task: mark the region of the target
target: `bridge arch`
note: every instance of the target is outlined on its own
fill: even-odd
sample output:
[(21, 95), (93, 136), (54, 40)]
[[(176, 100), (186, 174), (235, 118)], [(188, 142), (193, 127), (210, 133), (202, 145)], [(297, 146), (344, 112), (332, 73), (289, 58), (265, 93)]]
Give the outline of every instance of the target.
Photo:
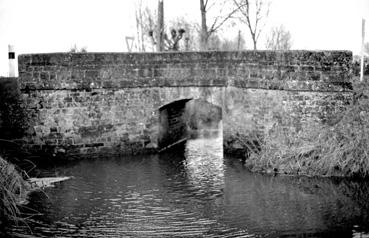
[(200, 99), (217, 106), (223, 108), (225, 96), (226, 88), (224, 87), (202, 86), (204, 87), (163, 87), (158, 90), (159, 96), (160, 97), (159, 102), (158, 108), (160, 108), (175, 101), (190, 99), (197, 100), (195, 99)]
[(222, 122), (222, 108), (201, 98), (184, 98), (175, 100), (158, 108), (159, 114), (158, 148), (160, 152), (172, 146), (185, 141), (192, 133), (192, 135), (199, 130), (214, 128), (214, 127), (219, 128), (219, 126)]

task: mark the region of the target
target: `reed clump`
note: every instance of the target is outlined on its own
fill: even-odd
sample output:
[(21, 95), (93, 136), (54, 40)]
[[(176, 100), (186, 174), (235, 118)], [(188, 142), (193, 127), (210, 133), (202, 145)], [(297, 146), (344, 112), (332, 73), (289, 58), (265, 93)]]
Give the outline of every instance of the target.
[(354, 102), (348, 106), (346, 110), (335, 118), (335, 123), (331, 125), (318, 126), (314, 125), (296, 132), (288, 128), (284, 128), (278, 125), (274, 126), (269, 135), (260, 141), (260, 149), (255, 149), (250, 151), (245, 163), (253, 171), (304, 175), (313, 176), (334, 176), (357, 177), (369, 177), (369, 84), (355, 84)]
[(18, 222), (21, 220), (20, 216), (20, 212), (18, 206), (20, 202), (26, 199), (26, 195), (29, 188), (28, 183), (24, 180), (22, 176), (17, 170), (14, 165), (8, 162), (1, 157), (0, 158), (0, 230), (9, 222)]

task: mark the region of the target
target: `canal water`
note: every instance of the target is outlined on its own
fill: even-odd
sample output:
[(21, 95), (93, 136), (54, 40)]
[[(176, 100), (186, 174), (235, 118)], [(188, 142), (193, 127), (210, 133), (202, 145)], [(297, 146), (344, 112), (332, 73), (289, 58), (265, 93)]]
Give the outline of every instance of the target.
[(20, 224), (12, 229), (12, 234), (17, 237), (368, 237), (369, 223), (369, 183), (337, 179), (324, 179), (301, 177), (273, 176), (250, 173), (237, 158), (223, 156), (221, 131), (204, 131), (199, 138), (189, 140), (183, 149), (157, 155), (124, 157), (120, 158), (84, 160), (61, 166), (46, 169), (41, 175), (46, 176), (74, 176), (70, 180), (57, 184), (55, 188), (48, 188), (42, 193), (33, 193), (30, 200), (30, 207), (27, 225)]

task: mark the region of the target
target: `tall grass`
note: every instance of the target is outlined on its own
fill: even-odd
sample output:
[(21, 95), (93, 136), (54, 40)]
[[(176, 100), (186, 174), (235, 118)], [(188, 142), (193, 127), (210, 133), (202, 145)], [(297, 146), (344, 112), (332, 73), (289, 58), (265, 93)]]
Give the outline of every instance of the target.
[(17, 206), (19, 202), (26, 198), (26, 194), (28, 190), (28, 185), (20, 174), (13, 165), (7, 162), (7, 161), (0, 157), (0, 228), (4, 228), (6, 222), (18, 222), (20, 218), (20, 212)]
[(272, 172), (291, 174), (301, 174), (311, 176), (326, 176), (369, 177), (369, 84), (355, 84), (355, 91), (354, 102), (341, 114), (337, 116), (335, 125), (327, 125), (321, 126), (313, 125), (305, 129), (298, 132), (276, 125), (267, 137), (260, 141), (260, 150), (252, 150), (245, 162), (253, 171)]

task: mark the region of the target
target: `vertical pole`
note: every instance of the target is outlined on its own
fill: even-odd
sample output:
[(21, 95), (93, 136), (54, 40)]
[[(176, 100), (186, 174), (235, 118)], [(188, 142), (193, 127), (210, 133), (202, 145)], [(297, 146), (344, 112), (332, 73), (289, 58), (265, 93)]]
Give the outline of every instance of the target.
[(9, 77), (15, 77), (15, 55), (14, 46), (12, 45), (8, 45), (8, 52), (9, 68)]
[(360, 81), (362, 82), (364, 78), (363, 76), (364, 74), (364, 49), (365, 33), (365, 19), (362, 19), (362, 39), (361, 56), (361, 60), (360, 77)]
[(239, 30), (238, 33), (238, 41), (237, 50), (239, 51), (240, 50), (241, 36), (241, 30)]
[(164, 13), (163, 0), (159, 0), (158, 3), (158, 20), (156, 37), (158, 38), (156, 40), (157, 44), (157, 52), (159, 52), (163, 51), (164, 35)]

